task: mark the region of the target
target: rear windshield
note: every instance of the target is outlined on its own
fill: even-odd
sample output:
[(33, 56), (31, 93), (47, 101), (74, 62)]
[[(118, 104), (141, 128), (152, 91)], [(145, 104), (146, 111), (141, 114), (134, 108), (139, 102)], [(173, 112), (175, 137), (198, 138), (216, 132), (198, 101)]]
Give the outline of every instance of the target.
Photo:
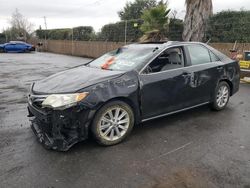
[(113, 70), (122, 71), (137, 70), (139, 69), (155, 55), (159, 49), (154, 47), (140, 48), (132, 47), (134, 48), (128, 47), (123, 47), (113, 51), (109, 52), (91, 62), (88, 66), (102, 69)]

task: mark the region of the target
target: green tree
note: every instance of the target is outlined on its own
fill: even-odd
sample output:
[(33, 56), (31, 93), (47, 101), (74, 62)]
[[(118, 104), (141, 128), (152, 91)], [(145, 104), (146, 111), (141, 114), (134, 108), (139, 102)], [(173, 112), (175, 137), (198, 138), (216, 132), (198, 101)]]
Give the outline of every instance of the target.
[(250, 11), (245, 11), (241, 10), (243, 11), (223, 11), (213, 15), (209, 20), (208, 25), (206, 32), (206, 40), (211, 39), (211, 42), (236, 42), (234, 41), (243, 42), (250, 42)]
[(0, 33), (0, 44), (3, 43), (7, 42), (6, 41), (6, 36), (4, 32), (2, 33)]
[(136, 0), (133, 2), (127, 2), (123, 10), (119, 11), (118, 14), (121, 20), (125, 20), (140, 19), (142, 14), (144, 10), (149, 9), (153, 7), (157, 6), (157, 1), (155, 0)]
[(152, 8), (144, 11), (141, 17), (142, 18), (144, 22), (141, 26), (141, 29), (144, 33), (149, 32), (155, 30), (162, 34), (166, 34), (168, 27), (168, 16), (170, 12), (170, 9), (168, 9), (167, 3), (165, 3), (161, 2), (160, 4), (155, 7)]
[(170, 18), (169, 24), (169, 28), (168, 33), (167, 35), (169, 40), (176, 41), (182, 41), (182, 36), (184, 24), (183, 26), (183, 20), (175, 18)]
[(77, 40), (86, 41), (95, 39), (95, 33), (93, 27), (89, 26), (78, 26), (80, 27), (70, 28), (55, 29), (45, 30), (40, 29), (36, 30), (36, 36), (40, 39), (44, 39), (46, 35), (47, 40), (48, 39), (55, 40), (72, 40), (72, 30), (73, 32), (73, 40)]
[(79, 40), (84, 41), (93, 40), (91, 39), (95, 38), (95, 33), (93, 27), (89, 26), (81, 26), (73, 28), (73, 36), (74, 40)]
[[(130, 20), (125, 23), (125, 21), (121, 21), (116, 23), (107, 24), (102, 27), (101, 31), (98, 35), (97, 39), (99, 40), (106, 41), (123, 42), (125, 39), (125, 24), (127, 24), (127, 27), (126, 38), (128, 42), (132, 42), (135, 41), (142, 36), (142, 33), (139, 27), (142, 23), (142, 21), (140, 20)], [(136, 24), (136, 28), (135, 26)]]
[(168, 31), (168, 20), (169, 20), (168, 16), (170, 12), (170, 9), (168, 9), (168, 3), (161, 0), (157, 6), (150, 9), (144, 11), (141, 18), (144, 21), (140, 28), (144, 34), (140, 39), (140, 42), (155, 42), (168, 40), (166, 36)]

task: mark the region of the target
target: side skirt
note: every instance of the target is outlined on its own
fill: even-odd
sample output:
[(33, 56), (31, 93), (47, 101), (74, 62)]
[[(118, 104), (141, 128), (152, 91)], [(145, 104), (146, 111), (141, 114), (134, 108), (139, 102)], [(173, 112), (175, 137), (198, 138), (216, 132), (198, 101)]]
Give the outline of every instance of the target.
[(198, 107), (211, 103), (209, 102), (204, 102), (206, 103), (202, 103), (194, 106), (189, 107), (179, 110), (163, 114), (148, 118), (142, 120), (141, 122), (145, 122), (151, 120), (163, 117), (174, 114), (184, 111)]

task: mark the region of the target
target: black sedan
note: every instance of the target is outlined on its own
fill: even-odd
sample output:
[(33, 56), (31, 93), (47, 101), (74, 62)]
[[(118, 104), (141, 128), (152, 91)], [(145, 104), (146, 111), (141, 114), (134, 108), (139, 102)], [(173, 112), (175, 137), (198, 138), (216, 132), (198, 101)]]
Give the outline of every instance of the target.
[(67, 150), (74, 144), (87, 138), (91, 133), (99, 144), (107, 146), (117, 144), (126, 138), (132, 130), (134, 125), (143, 122), (179, 112), (203, 105), (208, 104), (215, 110), (219, 111), (225, 108), (231, 96), (236, 93), (239, 89), (240, 76), (239, 75), (240, 70), (238, 62), (234, 61), (208, 45), (201, 43), (179, 42), (168, 42), (160, 44), (133, 44), (125, 46), (104, 55), (86, 64), (51, 76), (32, 85), (28, 99), (28, 104), (29, 116), (31, 120), (31, 126), (39, 141), (47, 148), (63, 151)]

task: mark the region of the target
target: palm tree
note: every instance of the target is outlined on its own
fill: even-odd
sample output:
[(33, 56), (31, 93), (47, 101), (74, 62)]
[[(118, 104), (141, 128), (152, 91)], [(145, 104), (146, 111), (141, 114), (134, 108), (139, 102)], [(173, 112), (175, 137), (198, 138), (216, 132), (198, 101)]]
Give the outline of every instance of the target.
[(155, 41), (160, 40), (164, 40), (167, 32), (168, 26), (168, 14), (170, 13), (170, 9), (167, 8), (167, 2), (160, 1), (158, 5), (157, 6), (150, 9), (144, 11), (141, 17), (144, 22), (141, 26), (141, 28), (140, 28), (145, 34), (141, 39), (141, 41), (153, 40)]
[(183, 41), (201, 41), (204, 37), (206, 25), (208, 18), (212, 15), (212, 11), (213, 7), (212, 4), (212, 0), (186, 0), (186, 14), (184, 22)]

